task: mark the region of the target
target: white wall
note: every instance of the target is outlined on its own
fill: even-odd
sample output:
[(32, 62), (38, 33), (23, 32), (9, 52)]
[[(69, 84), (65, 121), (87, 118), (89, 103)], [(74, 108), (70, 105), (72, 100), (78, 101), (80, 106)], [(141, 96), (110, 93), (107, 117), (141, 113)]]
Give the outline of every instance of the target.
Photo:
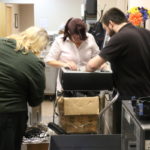
[[(81, 17), (81, 5), (83, 2), (83, 0), (24, 0), (24, 2), (20, 0), (2, 0), (0, 1), (11, 3), (33, 3), (34, 5), (34, 21), (35, 25), (44, 27), (48, 30), (50, 31), (57, 30), (61, 24), (65, 23), (70, 17)], [(99, 14), (100, 12), (104, 7), (105, 3), (106, 5), (105, 11), (112, 7), (117, 7), (121, 9), (125, 12), (127, 8), (127, 0), (98, 0), (98, 10)], [(98, 17), (99, 19), (99, 16)]]
[(141, 7), (142, 6), (148, 9), (150, 9), (150, 0), (128, 0), (128, 5), (129, 9), (132, 7), (140, 6)]
[(127, 12), (127, 8), (128, 0), (97, 0), (98, 4), (98, 8), (99, 14), (101, 10), (104, 9), (104, 12), (113, 7), (116, 7), (120, 9), (124, 12), (126, 13)]
[(59, 26), (63, 23), (67, 23), (65, 22), (71, 17), (81, 17), (81, 6), (82, 0), (40, 0), (35, 2), (35, 24), (39, 26), (44, 26), (49, 30), (57, 30)]
[(98, 16), (97, 14), (98, 20), (100, 16), (99, 15), (101, 13), (101, 9), (102, 11), (104, 8), (104, 12), (111, 8), (111, 7), (115, 7), (116, 5), (116, 0), (97, 0), (97, 5), (98, 3), (97, 9), (98, 7), (97, 11), (98, 10)]
[(28, 4), (33, 3), (36, 1), (34, 0), (0, 0), (0, 2), (9, 3), (14, 3), (23, 4), (27, 4), (30, 3)]
[(26, 4), (34, 4), (34, 19), (35, 25), (44, 27), (48, 30), (52, 31), (53, 30), (57, 30), (59, 26), (63, 23), (64, 23), (71, 17), (77, 17), (81, 18), (81, 8), (82, 0), (21, 0), (0, 0), (1, 2), (10, 3)]

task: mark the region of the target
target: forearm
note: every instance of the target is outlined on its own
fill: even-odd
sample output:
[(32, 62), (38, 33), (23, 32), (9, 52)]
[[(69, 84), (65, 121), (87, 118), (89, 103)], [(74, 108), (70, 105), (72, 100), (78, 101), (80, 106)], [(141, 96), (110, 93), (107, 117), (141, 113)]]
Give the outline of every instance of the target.
[(45, 84), (46, 79), (45, 78), (45, 69), (40, 67), (39, 68), (34, 70), (31, 76), (28, 76), (29, 89), (28, 90), (29, 94), (28, 92), (28, 101), (30, 106), (36, 106), (40, 104), (44, 99), (43, 96), (44, 98), (44, 90), (46, 85)]
[(85, 68), (86, 72), (94, 72), (94, 71), (98, 69), (94, 67), (93, 67), (88, 63), (86, 66), (86, 70)]
[(105, 63), (105, 60), (98, 55), (96, 56), (89, 61), (86, 66), (86, 71), (89, 72), (93, 72), (99, 68), (100, 68), (101, 65)]
[(52, 61), (47, 62), (48, 64), (54, 67), (58, 67), (58, 68), (62, 67), (66, 67), (70, 69), (71, 70), (77, 70), (77, 66), (73, 61), (69, 61), (65, 63), (66, 62), (63, 62), (54, 60)]
[(59, 61), (54, 60), (52, 61), (48, 61), (47, 64), (52, 66), (55, 67), (59, 68), (62, 67), (66, 67), (68, 65), (66, 63)]

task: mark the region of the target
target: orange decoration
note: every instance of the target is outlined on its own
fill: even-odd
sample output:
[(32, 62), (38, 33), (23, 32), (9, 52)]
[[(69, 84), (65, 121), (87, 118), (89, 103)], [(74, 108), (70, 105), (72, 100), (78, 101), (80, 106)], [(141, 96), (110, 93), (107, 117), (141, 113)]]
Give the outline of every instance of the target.
[(134, 25), (136, 26), (140, 26), (143, 21), (143, 18), (141, 13), (139, 12), (131, 14), (130, 13), (128, 20), (130, 22)]

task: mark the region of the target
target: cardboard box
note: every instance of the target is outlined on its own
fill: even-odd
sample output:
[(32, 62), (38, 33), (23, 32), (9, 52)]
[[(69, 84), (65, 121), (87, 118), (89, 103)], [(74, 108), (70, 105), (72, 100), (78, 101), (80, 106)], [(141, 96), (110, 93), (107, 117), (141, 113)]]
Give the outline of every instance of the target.
[(97, 97), (81, 97), (83, 98), (79, 97), (80, 98), (76, 97), (72, 97), (74, 98), (64, 98), (64, 115), (98, 115), (99, 113), (99, 98)]
[(23, 144), (21, 150), (48, 150), (49, 148), (49, 143), (41, 143), (37, 144)]
[(99, 116), (98, 118), (99, 110), (99, 98), (98, 96), (96, 97), (68, 97), (70, 98), (62, 97), (61, 100), (60, 98), (58, 103), (59, 117), (59, 122), (61, 127), (68, 133), (98, 133), (99, 129)]
[(98, 133), (99, 125), (99, 120), (98, 115), (76, 115), (74, 116), (60, 116), (60, 123), (63, 129), (68, 133)]

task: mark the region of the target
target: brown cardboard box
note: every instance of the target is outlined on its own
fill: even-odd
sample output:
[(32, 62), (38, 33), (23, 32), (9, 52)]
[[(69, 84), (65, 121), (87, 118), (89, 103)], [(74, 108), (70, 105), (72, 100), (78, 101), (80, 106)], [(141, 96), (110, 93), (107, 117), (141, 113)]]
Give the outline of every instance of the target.
[(68, 133), (98, 133), (99, 129), (99, 116), (98, 118), (99, 110), (99, 97), (73, 97), (69, 98), (63, 97), (60, 99), (59, 100), (58, 105), (59, 115), (60, 119), (59, 122), (62, 128)]
[(77, 115), (75, 116), (60, 116), (60, 123), (63, 129), (68, 133), (98, 133), (98, 129), (99, 121), (98, 115)]
[(41, 143), (37, 144), (23, 144), (21, 150), (48, 150), (49, 146), (49, 143)]
[(40, 144), (29, 144), (27, 150), (48, 150), (49, 144), (47, 143), (44, 143)]
[(99, 98), (97, 97), (74, 97), (72, 98), (64, 98), (64, 115), (98, 115), (99, 113)]

